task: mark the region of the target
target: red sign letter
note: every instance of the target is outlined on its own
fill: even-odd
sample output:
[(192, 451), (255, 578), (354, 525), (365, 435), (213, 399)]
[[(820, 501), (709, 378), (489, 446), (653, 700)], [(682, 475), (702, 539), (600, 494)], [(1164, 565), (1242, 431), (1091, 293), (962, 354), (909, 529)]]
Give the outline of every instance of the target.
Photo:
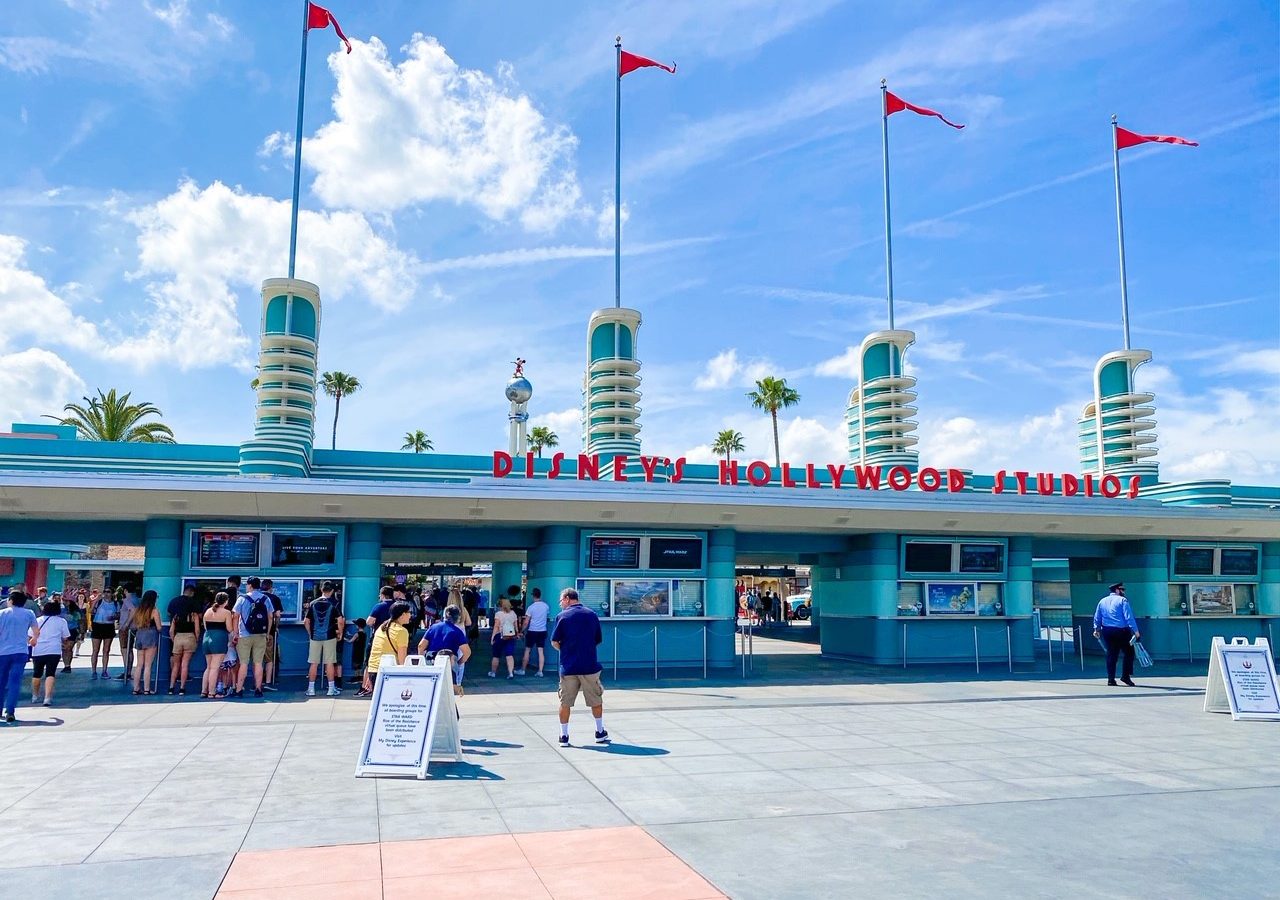
[(513, 470), (513, 459), (511, 455), (502, 451), (494, 451), (493, 458), (493, 477), (498, 478), (504, 478)]
[(1018, 486), (1018, 493), (1024, 496), (1027, 492), (1027, 479), (1030, 473), (1022, 471), (1015, 471), (1014, 475)]
[(1119, 478), (1114, 475), (1105, 475), (1101, 482), (1101, 491), (1104, 497), (1111, 498), (1118, 497), (1121, 491), (1121, 483)]
[(1000, 470), (995, 476), (992, 491), (993, 494), (1000, 494), (1004, 492), (1005, 484), (1006, 470)]
[(942, 480), (941, 473), (935, 468), (926, 467), (920, 470), (918, 477), (918, 483), (921, 491), (928, 492), (934, 492), (941, 486)]
[(1052, 495), (1054, 492), (1054, 478), (1052, 473), (1037, 473), (1037, 490), (1040, 495)]
[(549, 479), (554, 479), (558, 478), (562, 470), (562, 465), (565, 455), (562, 451), (554, 454), (548, 474)]
[(856, 465), (854, 468), (858, 486), (859, 489), (869, 489), (878, 490), (881, 470), (881, 466), (868, 466)]
[(829, 464), (827, 466), (828, 471), (831, 476), (833, 489), (839, 490), (842, 484), (842, 480), (846, 470), (845, 465), (836, 466)]
[(1141, 476), (1131, 476), (1127, 496), (1130, 499), (1136, 499), (1139, 495)]
[(965, 491), (966, 481), (964, 471), (959, 469), (948, 469), (948, 491), (953, 493)]
[(1079, 481), (1077, 477), (1068, 473), (1064, 473), (1062, 477), (1063, 496), (1074, 496), (1078, 494), (1079, 490)]
[(589, 455), (583, 454), (578, 454), (577, 474), (578, 480), (590, 480), (594, 481), (599, 479), (599, 456), (596, 454)]
[(811, 463), (806, 464), (806, 487), (811, 488), (818, 488), (822, 485), (817, 481), (815, 466)]
[[(748, 465), (746, 472), (747, 478), (751, 485), (756, 486), (765, 486), (769, 484), (772, 476), (772, 471), (770, 466), (766, 463), (762, 461), (754, 461)], [(763, 474), (760, 474), (762, 469)]]
[(641, 455), (639, 459), (643, 472), (645, 482), (653, 482), (655, 472), (661, 458)]
[(897, 466), (890, 469), (887, 478), (889, 486), (896, 491), (900, 491), (907, 490), (911, 485), (913, 480), (913, 476), (910, 470), (903, 466)]
[(627, 455), (617, 455), (613, 461), (613, 480), (623, 482), (625, 482), (629, 480), (625, 472), (626, 465), (628, 461)]
[(785, 488), (793, 488), (798, 486), (797, 482), (791, 477), (790, 467), (789, 463), (783, 462), (781, 465), (781, 485)]
[(719, 463), (719, 483), (722, 485), (730, 484), (737, 485), (739, 477), (737, 462), (722, 460)]

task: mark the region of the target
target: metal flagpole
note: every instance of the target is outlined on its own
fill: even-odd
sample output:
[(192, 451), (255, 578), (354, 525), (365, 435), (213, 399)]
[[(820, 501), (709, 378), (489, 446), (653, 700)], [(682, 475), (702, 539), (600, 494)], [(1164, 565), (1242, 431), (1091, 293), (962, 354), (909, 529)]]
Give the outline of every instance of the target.
[[(615, 80), (615, 307), (620, 308), (620, 233), (621, 225), (620, 202), (620, 183), (621, 123), (620, 116), (621, 94), (621, 37), (617, 36), (615, 40), (616, 57)], [(617, 328), (615, 324), (615, 357), (618, 356), (617, 339)]]
[(310, 4), (308, 0), (303, 0), (303, 22), (298, 103), (295, 136), (295, 144), (289, 258), (288, 263), (288, 277), (293, 280), (295, 272), (301, 165), (303, 116), (305, 89), (305, 81)]
[[(1117, 225), (1119, 254), (1120, 278), (1122, 309), (1123, 345), (1126, 351), (1130, 349), (1130, 337), (1125, 250), (1118, 149), (1118, 131), (1117, 116), (1112, 114), (1111, 121), (1113, 132), (1113, 156)], [(1100, 464), (1102, 448), (1099, 446)], [(1102, 415), (1099, 409), (1098, 416)]]
[(882, 98), (882, 137), (884, 192), (885, 234), (888, 326), (890, 330), (894, 330), (893, 283), (891, 230), (888, 142), (887, 80), (882, 78), (881, 82)]

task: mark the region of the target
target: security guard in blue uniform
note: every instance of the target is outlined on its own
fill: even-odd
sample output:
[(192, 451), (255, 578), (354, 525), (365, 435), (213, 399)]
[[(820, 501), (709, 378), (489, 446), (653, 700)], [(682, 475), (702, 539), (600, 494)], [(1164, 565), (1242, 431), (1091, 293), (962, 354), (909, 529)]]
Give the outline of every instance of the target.
[(1129, 686), (1135, 686), (1132, 677), (1135, 655), (1133, 643), (1140, 635), (1132, 609), (1126, 597), (1123, 583), (1116, 583), (1109, 587), (1110, 594), (1100, 600), (1095, 611), (1093, 635), (1105, 643), (1108, 685), (1116, 686), (1116, 666), (1119, 655), (1123, 652), (1124, 658), (1121, 682)]

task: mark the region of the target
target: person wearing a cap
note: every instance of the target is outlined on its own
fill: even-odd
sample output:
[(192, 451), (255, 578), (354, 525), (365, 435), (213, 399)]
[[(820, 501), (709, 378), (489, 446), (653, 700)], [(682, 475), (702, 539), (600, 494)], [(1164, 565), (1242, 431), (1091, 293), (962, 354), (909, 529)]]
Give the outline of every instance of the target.
[(1129, 686), (1135, 686), (1132, 677), (1135, 653), (1132, 641), (1141, 636), (1129, 601), (1126, 597), (1123, 583), (1115, 583), (1110, 586), (1108, 595), (1100, 600), (1095, 611), (1093, 636), (1103, 641), (1106, 648), (1106, 660), (1108, 685), (1115, 686), (1117, 657), (1123, 652), (1124, 658), (1121, 682)]

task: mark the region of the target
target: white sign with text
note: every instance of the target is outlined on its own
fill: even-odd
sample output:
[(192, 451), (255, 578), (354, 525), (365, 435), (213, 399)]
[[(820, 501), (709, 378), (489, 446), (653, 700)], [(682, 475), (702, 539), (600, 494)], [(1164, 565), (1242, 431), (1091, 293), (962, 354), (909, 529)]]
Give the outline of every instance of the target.
[(395, 665), (394, 657), (386, 656), (383, 661), (376, 680), (356, 769), (356, 776), (393, 776), (425, 778), (431, 757), (461, 761), (461, 742), (453, 691), (452, 670), (446, 657), (431, 665), (421, 656), (409, 656), (403, 665)]
[(1210, 712), (1230, 712), (1233, 720), (1250, 719), (1280, 719), (1280, 687), (1269, 642), (1264, 638), (1258, 638), (1251, 644), (1244, 638), (1233, 638), (1229, 643), (1216, 635), (1213, 639), (1205, 697), (1204, 710)]

